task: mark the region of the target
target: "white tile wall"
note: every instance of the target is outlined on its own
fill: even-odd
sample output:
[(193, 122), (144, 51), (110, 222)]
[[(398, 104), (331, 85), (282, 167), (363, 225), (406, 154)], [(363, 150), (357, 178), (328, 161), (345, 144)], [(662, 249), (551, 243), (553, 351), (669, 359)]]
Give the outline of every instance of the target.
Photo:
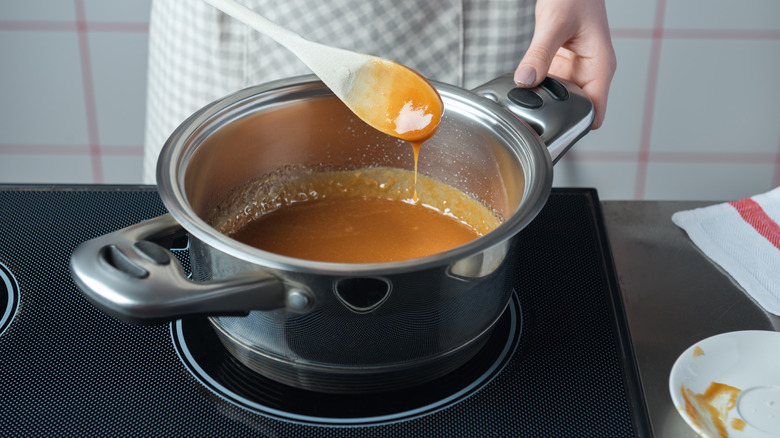
[[(780, 10), (777, 0), (665, 0), (665, 17), (664, 24), (666, 29), (690, 29), (714, 31), (723, 30), (765, 30), (772, 29), (777, 30), (780, 26), (778, 19)], [(630, 0), (625, 3), (637, 3), (637, 0)], [(614, 0), (613, 3), (622, 1)]]
[(649, 163), (647, 172), (646, 197), (650, 199), (708, 199), (715, 193), (724, 199), (739, 199), (751, 194), (745, 194), (745, 187), (771, 187), (776, 167), (776, 162), (755, 163), (735, 162), (730, 160), (723, 162), (707, 162), (695, 161), (687, 162), (673, 161), (667, 162), (657, 161)]
[(3, 103), (0, 121), (0, 140), (1, 144), (24, 145), (88, 145), (87, 121), (80, 58), (72, 56), (78, 53), (79, 48), (77, 35), (72, 32), (26, 31), (0, 31), (0, 59), (5, 60), (0, 66), (0, 95)]
[[(780, 183), (780, 65), (780, 1), (768, 0), (606, 0), (619, 67), (612, 85), (606, 123), (601, 129), (591, 132), (556, 165), (555, 185), (596, 187), (603, 199), (687, 199), (720, 200), (739, 198), (766, 191)], [(29, 0), (0, 1), (0, 183), (140, 183), (145, 102), (147, 34), (150, 0)]]
[(34, 22), (62, 21), (67, 22), (74, 22), (76, 19), (75, 2), (66, 0), (27, 0), (23, 1), (4, 1), (0, 3), (0, 19), (5, 21)]
[(637, 156), (640, 146), (644, 115), (644, 102), (648, 77), (649, 63), (651, 44), (647, 39), (621, 39), (615, 38), (613, 44), (618, 55), (618, 69), (612, 83), (610, 90), (607, 112), (604, 125), (600, 128), (587, 134), (579, 143), (575, 145), (573, 151), (589, 151), (633, 153), (632, 157)]
[[(652, 152), (695, 152), (705, 154), (709, 152), (732, 153), (737, 161), (741, 160), (740, 153), (777, 153), (780, 142), (778, 127), (780, 112), (780, 89), (777, 85), (780, 56), (780, 41), (756, 41), (713, 39), (704, 40), (671, 39), (663, 47), (658, 78), (659, 84), (654, 111), (652, 135), (650, 144)], [(766, 54), (776, 54), (774, 60)]]
[(89, 35), (89, 52), (92, 68), (98, 133), (101, 145), (105, 147), (142, 145), (144, 136), (143, 130), (145, 113), (146, 76), (138, 73), (145, 71), (147, 63), (147, 34), (133, 33), (100, 32)]
[(619, 67), (611, 90), (606, 122), (603, 128), (587, 135), (556, 167), (556, 185), (594, 186), (604, 199), (691, 199), (714, 200), (735, 199), (766, 191), (780, 184), (780, 82), (776, 79), (780, 64), (780, 2), (769, 0), (748, 0), (741, 2), (718, 0), (606, 0)]
[[(148, 23), (151, 0), (83, 0), (85, 12), (85, 17), (88, 22), (138, 23)], [(63, 0), (47, 0), (49, 3)], [(66, 3), (71, 0), (64, 0)]]

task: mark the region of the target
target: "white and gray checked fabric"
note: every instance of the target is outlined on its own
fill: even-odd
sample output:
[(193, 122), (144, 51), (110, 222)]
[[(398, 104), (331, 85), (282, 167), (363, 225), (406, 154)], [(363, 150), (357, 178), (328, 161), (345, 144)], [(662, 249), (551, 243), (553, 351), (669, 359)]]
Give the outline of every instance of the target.
[[(430, 79), (471, 88), (499, 75), (513, 71), (531, 40), (534, 21), (534, 0), (239, 0), (270, 20), (297, 33), (310, 40), (333, 46), (387, 58), (411, 67)], [(201, 0), (153, 0), (150, 24), (147, 109), (144, 166), (144, 182), (154, 183), (157, 158), (162, 145), (177, 126), (194, 112), (208, 103), (242, 88), (276, 79), (311, 73), (307, 67), (287, 50), (270, 39), (220, 12)]]

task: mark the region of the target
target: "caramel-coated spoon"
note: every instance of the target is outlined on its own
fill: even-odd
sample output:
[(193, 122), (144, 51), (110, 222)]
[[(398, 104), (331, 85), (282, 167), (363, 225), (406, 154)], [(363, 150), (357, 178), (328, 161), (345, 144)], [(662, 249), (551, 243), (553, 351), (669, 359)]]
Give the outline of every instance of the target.
[(389, 60), (328, 46), (310, 41), (293, 32), (279, 26), (233, 0), (204, 0), (211, 5), (273, 39), (291, 51), (302, 61), (361, 119), (373, 127), (385, 133), (409, 142), (420, 143), (432, 136), (440, 123), (443, 105), (438, 92), (425, 78), (410, 68)]

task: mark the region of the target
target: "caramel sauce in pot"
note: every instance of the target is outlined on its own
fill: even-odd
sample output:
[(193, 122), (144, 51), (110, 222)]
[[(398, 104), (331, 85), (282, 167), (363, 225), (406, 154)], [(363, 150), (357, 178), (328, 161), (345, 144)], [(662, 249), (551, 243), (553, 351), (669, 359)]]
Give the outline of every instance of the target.
[[(499, 225), (502, 221), (482, 203), (452, 187), (424, 176), (416, 177), (413, 172), (394, 168), (378, 167), (345, 171), (312, 172), (293, 168), (253, 181), (246, 187), (240, 188), (219, 207), (210, 222), (219, 231), (241, 242), (273, 253), (302, 259), (342, 263), (380, 263), (422, 257), (452, 249), (484, 235)], [(412, 191), (419, 193), (420, 201), (414, 202)]]

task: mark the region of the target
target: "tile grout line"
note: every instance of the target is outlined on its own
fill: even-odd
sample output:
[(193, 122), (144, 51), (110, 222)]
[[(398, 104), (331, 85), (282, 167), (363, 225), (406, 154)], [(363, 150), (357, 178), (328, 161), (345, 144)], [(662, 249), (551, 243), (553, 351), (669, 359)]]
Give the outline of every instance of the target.
[(661, 52), (664, 30), (665, 0), (657, 0), (652, 38), (648, 77), (646, 86), (644, 112), (640, 138), (640, 145), (637, 163), (634, 198), (638, 200), (645, 199), (645, 195), (649, 162), (650, 145), (659, 73)]
[[(646, 157), (647, 163), (725, 163), (748, 164), (764, 164), (768, 161), (774, 162), (776, 156), (780, 157), (780, 155), (773, 152), (648, 152)], [(568, 152), (566, 156), (576, 160), (599, 162), (637, 162), (639, 152), (627, 151), (572, 150)]]
[(663, 35), (656, 36), (656, 29), (630, 28), (610, 28), (610, 32), (613, 38), (649, 40), (657, 37), (667, 40), (687, 40), (691, 39), (696, 40), (741, 40), (764, 41), (775, 41), (780, 40), (780, 30), (729, 29), (664, 29)]
[[(780, 30), (768, 29), (696, 29), (682, 28), (680, 29), (665, 29), (661, 38), (667, 40), (676, 39), (717, 40), (721, 39), (730, 40), (775, 41), (780, 40)], [(24, 31), (79, 32), (77, 23), (54, 21), (18, 20), (0, 20), (0, 31)], [(148, 22), (91, 21), (83, 21), (89, 25), (88, 32), (119, 33), (148, 33)], [(628, 39), (655, 39), (655, 29), (611, 27), (610, 31), (613, 38)]]
[[(0, 143), (0, 155), (58, 155), (62, 156), (81, 155), (90, 155), (89, 145), (83, 144), (22, 144)], [(143, 156), (143, 145), (112, 145), (108, 147), (101, 148), (101, 156)]]
[[(41, 32), (80, 32), (79, 25), (73, 22), (43, 21), (38, 21), (28, 20), (22, 21), (0, 20), (0, 31)], [(137, 22), (90, 21), (88, 32), (117, 33), (148, 33), (148, 23)], [(86, 19), (82, 22), (87, 23)]]
[(772, 185), (773, 188), (780, 187), (780, 141), (778, 144), (778, 148), (777, 153), (775, 159), (775, 170)]
[(91, 160), (93, 183), (100, 184), (104, 182), (101, 152), (97, 122), (97, 116), (94, 83), (92, 75), (91, 61), (89, 51), (89, 46), (85, 8), (83, 0), (74, 0), (79, 51), (81, 65), (87, 126), (89, 142), (89, 153)]
[(665, 40), (676, 39), (717, 40), (715, 39), (730, 40), (775, 41), (780, 40), (780, 30), (775, 30), (767, 29), (763, 30), (757, 29), (753, 30), (749, 29), (665, 29), (664, 36)]

